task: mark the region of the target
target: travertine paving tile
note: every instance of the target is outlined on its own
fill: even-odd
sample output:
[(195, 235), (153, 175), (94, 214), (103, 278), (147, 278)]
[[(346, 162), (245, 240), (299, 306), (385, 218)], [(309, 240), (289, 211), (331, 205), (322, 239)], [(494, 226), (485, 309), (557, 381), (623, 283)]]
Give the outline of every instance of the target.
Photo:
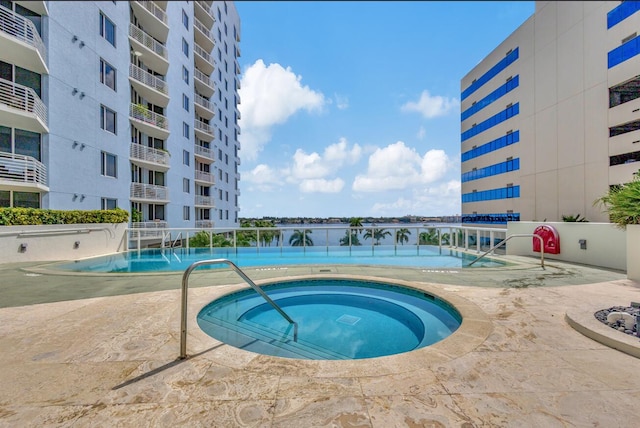
[(372, 427), (365, 399), (361, 397), (336, 397), (327, 396), (323, 397), (303, 398), (280, 398), (276, 400), (273, 427), (284, 428), (317, 427), (334, 427), (367, 428)]
[(397, 427), (459, 427), (470, 428), (474, 426), (470, 422), (470, 418), (463, 413), (449, 395), (427, 394), (420, 394), (407, 396), (399, 395), (392, 396), (372, 397), (367, 400), (372, 427), (376, 428)]

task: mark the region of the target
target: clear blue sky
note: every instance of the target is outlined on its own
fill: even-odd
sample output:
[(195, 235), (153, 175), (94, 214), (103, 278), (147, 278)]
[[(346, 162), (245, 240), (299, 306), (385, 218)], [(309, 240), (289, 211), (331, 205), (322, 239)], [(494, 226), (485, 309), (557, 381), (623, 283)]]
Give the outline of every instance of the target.
[(303, 2), (240, 1), (235, 3), (241, 19), (241, 120), (240, 217), (285, 216), (332, 217), (353, 216), (454, 215), (460, 212), (460, 79), (534, 13), (535, 2), (345, 2), (331, 1)]

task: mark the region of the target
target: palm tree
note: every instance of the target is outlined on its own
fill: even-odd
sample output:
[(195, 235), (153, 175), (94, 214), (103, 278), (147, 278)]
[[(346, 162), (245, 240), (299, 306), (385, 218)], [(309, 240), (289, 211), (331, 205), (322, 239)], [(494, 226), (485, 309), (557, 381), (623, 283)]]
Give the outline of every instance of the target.
[(378, 228), (374, 228), (372, 229), (368, 229), (363, 236), (364, 239), (368, 239), (373, 238), (375, 241), (375, 245), (379, 245), (380, 244), (380, 240), (383, 239), (388, 236), (390, 236), (393, 234), (391, 232), (383, 228), (377, 229)]
[(305, 229), (304, 231), (300, 230), (295, 230), (289, 240), (289, 244), (292, 246), (313, 246), (313, 241), (309, 235), (313, 232), (309, 229)]
[(438, 235), (438, 231), (434, 228), (430, 228), (425, 232), (421, 232), (419, 235), (419, 244), (422, 245), (437, 245), (439, 244)]
[(363, 228), (362, 219), (361, 217), (352, 217), (350, 220), (350, 228), (355, 229), (359, 234), (362, 233)]
[(345, 236), (341, 238), (339, 242), (341, 246), (358, 246), (362, 245), (359, 240), (358, 235), (357, 233), (353, 231), (345, 230)]
[(595, 201), (593, 205), (601, 205), (608, 210), (610, 221), (622, 229), (626, 229), (626, 225), (640, 224), (640, 175), (636, 173), (632, 181), (624, 184), (611, 187), (607, 193)]
[(409, 241), (409, 235), (411, 235), (411, 232), (406, 228), (401, 228), (396, 231), (396, 242), (400, 242), (402, 246), (403, 244)]

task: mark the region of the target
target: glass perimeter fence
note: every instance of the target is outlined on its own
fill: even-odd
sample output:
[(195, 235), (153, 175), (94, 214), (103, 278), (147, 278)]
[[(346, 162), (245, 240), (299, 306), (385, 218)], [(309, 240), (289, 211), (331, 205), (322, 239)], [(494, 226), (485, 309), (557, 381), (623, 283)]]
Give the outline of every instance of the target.
[[(507, 228), (499, 228), (447, 225), (368, 225), (360, 227), (321, 225), (308, 225), (272, 227), (210, 228), (133, 227), (127, 229), (128, 248), (133, 251), (148, 248), (203, 248), (226, 247), (247, 249), (254, 248), (258, 251), (265, 249), (287, 251), (303, 249), (315, 250), (348, 248), (359, 249), (393, 248), (406, 250), (428, 246), (441, 248), (463, 249), (468, 251), (485, 252), (506, 238)], [(506, 254), (506, 245), (495, 250), (495, 254)]]

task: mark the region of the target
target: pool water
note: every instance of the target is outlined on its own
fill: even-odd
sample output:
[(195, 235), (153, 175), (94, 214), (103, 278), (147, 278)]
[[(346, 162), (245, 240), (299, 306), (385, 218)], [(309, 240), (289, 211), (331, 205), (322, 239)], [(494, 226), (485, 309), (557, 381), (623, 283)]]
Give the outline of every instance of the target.
[[(183, 271), (196, 261), (217, 258), (224, 258), (230, 260), (240, 267), (273, 266), (282, 266), (306, 264), (360, 264), (417, 267), (462, 268), (469, 264), (476, 256), (445, 248), (440, 249), (435, 246), (378, 247), (351, 247), (320, 247), (258, 248), (198, 248), (152, 249), (125, 252), (56, 265), (57, 269), (70, 271), (124, 273)], [(497, 267), (507, 263), (488, 258), (483, 258), (471, 267)], [(201, 269), (217, 269), (225, 266), (213, 265)]]
[(262, 354), (289, 358), (334, 360), (371, 358), (407, 352), (433, 344), (449, 336), (461, 325), (461, 318), (458, 312), (445, 301), (420, 291), (385, 283), (369, 281), (334, 279), (314, 279), (284, 282), (261, 287), (298, 325), (297, 340), (294, 339), (294, 328), (255, 291), (250, 289), (228, 295), (212, 302), (203, 308), (197, 316), (198, 325), (207, 334), (234, 347)]

